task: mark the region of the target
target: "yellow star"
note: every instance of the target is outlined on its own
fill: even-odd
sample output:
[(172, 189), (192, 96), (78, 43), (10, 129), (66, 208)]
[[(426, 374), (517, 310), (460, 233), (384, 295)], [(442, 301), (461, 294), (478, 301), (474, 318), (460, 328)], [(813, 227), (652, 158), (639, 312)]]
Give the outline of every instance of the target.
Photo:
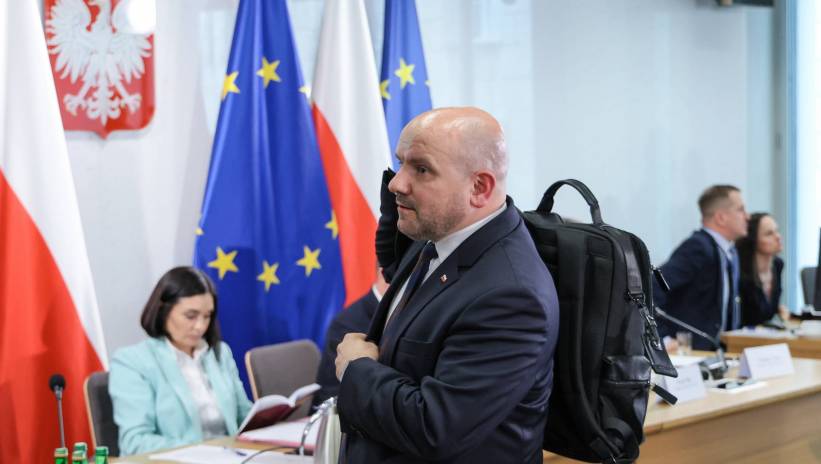
[(389, 80), (385, 79), (387, 80), (383, 80), (380, 84), (380, 92), (383, 99), (388, 100), (391, 98), (387, 88), (389, 84)]
[(325, 228), (331, 230), (332, 234), (332, 238), (336, 239), (338, 235), (338, 231), (339, 231), (338, 225), (334, 211), (332, 211), (332, 216), (330, 221), (325, 224)]
[(414, 63), (409, 65), (403, 60), (405, 59), (400, 58), (400, 67), (395, 71), (395, 75), (400, 78), (401, 82), (401, 89), (404, 89), (408, 83), (415, 84), (415, 81), (413, 77), (413, 72), (415, 67)]
[(310, 100), (311, 94), (311, 88), (309, 85), (305, 84), (299, 88), (299, 92), (305, 94), (306, 98)]
[(262, 58), (262, 67), (257, 71), (256, 75), (264, 79), (264, 88), (266, 88), (270, 81), (280, 82), (281, 80), (279, 76), (276, 72), (276, 70), (280, 63), (280, 59), (269, 63), (264, 56)]
[(318, 260), (320, 249), (317, 249), (313, 251), (307, 246), (304, 246), (303, 249), (304, 253), (304, 257), (297, 261), (296, 264), (304, 267), (305, 271), (306, 277), (310, 276), (314, 269), (321, 269), (321, 266)]
[(203, 229), (201, 227), (197, 227), (195, 230), (195, 234), (198, 236), (202, 236), (204, 233)]
[(279, 264), (280, 263), (274, 263), (273, 265), (269, 265), (267, 261), (263, 261), (264, 270), (261, 274), (257, 276), (257, 280), (265, 283), (265, 287), (266, 293), (272, 284), (280, 284), (280, 281), (276, 274)]
[(228, 93), (235, 93), (239, 94), (240, 90), (235, 83), (235, 81), (238, 76), (238, 70), (227, 75), (224, 80), (222, 94), (222, 99), (224, 100)]
[(237, 254), (237, 250), (226, 253), (219, 247), (217, 247), (217, 258), (213, 261), (209, 262), (206, 266), (213, 268), (218, 269), (219, 273), (219, 278), (221, 281), (228, 271), (238, 272), (238, 268), (233, 261)]

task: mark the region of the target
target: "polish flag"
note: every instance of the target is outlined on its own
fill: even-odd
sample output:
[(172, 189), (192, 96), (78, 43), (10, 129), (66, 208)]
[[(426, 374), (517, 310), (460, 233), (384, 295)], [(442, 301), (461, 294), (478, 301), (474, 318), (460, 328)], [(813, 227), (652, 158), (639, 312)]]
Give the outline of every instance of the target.
[(0, 463), (52, 463), (54, 450), (59, 444), (56, 400), (48, 387), (50, 375), (60, 372), (66, 380), (63, 408), (67, 444), (77, 441), (91, 442), (82, 388), (89, 373), (106, 368), (104, 343), (56, 93), (37, 1), (0, 2), (0, 170)]
[(319, 147), (339, 232), (339, 239), (346, 289), (346, 306), (366, 293), (371, 286), (375, 276), (375, 264), (374, 237), (379, 213), (381, 173), (391, 163), (388, 139), (372, 45), (364, 6), (361, 0), (330, 0), (325, 3), (313, 89), (313, 113)]

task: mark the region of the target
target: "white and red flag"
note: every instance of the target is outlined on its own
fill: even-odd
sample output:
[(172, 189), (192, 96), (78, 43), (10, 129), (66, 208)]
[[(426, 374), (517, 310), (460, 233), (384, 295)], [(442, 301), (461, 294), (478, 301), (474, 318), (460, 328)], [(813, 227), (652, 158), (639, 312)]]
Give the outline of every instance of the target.
[(51, 63), (65, 130), (92, 131), (104, 139), (113, 130), (136, 130), (145, 127), (151, 120), (154, 110), (154, 93), (153, 34), (135, 32), (130, 16), (138, 3), (126, 0), (45, 0), (46, 16), (46, 32)]
[(338, 227), (342, 261), (346, 287), (346, 306), (367, 292), (375, 278), (375, 261), (374, 238), (379, 210), (379, 194), (382, 171), (391, 164), (388, 139), (372, 45), (364, 6), (361, 0), (330, 0), (325, 2), (313, 90), (313, 112), (319, 146)]
[(82, 390), (83, 381), (90, 373), (106, 368), (106, 353), (61, 119), (42, 26), (36, 0), (0, 2), (0, 107), (0, 412), (0, 463), (52, 463), (54, 448), (59, 446), (56, 401), (48, 386), (51, 374), (60, 373), (67, 379), (63, 403), (67, 442), (91, 441)]

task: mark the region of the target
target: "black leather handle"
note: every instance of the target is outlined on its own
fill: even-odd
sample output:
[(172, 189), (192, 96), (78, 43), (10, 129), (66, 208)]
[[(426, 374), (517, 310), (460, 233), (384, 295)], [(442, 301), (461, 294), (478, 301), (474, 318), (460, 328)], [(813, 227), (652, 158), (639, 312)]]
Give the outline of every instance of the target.
[(566, 179), (555, 182), (551, 185), (544, 194), (542, 199), (536, 211), (547, 213), (551, 213), (554, 203), (554, 198), (555, 194), (562, 185), (568, 185), (572, 187), (580, 193), (590, 207), (593, 224), (600, 225), (603, 223), (597, 199), (585, 184), (575, 179)]

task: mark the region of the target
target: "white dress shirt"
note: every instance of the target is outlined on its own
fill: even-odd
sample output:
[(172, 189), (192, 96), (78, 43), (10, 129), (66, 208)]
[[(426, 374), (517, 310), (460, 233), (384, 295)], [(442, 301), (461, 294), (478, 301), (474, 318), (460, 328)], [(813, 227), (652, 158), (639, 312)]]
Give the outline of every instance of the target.
[[(421, 286), (424, 282), (447, 257), (451, 254), (469, 237), (483, 226), (499, 215), (504, 212), (507, 206), (505, 201), (501, 207), (488, 216), (449, 235), (434, 243), (437, 254), (436, 258), (431, 259), (427, 272), (419, 285)], [(401, 300), (407, 286), (409, 279), (406, 278), (401, 288), (395, 295), (391, 303), (388, 314), (386, 318), (386, 323), (391, 320), (391, 316)]]
[(193, 357), (175, 347), (167, 337), (166, 341), (175, 354), (177, 363), (184, 378), (189, 387), (194, 405), (198, 413), (202, 429), (203, 440), (227, 435), (225, 420), (218, 406), (216, 399), (205, 372), (201, 357), (210, 348), (203, 339), (198, 347), (194, 350)]

